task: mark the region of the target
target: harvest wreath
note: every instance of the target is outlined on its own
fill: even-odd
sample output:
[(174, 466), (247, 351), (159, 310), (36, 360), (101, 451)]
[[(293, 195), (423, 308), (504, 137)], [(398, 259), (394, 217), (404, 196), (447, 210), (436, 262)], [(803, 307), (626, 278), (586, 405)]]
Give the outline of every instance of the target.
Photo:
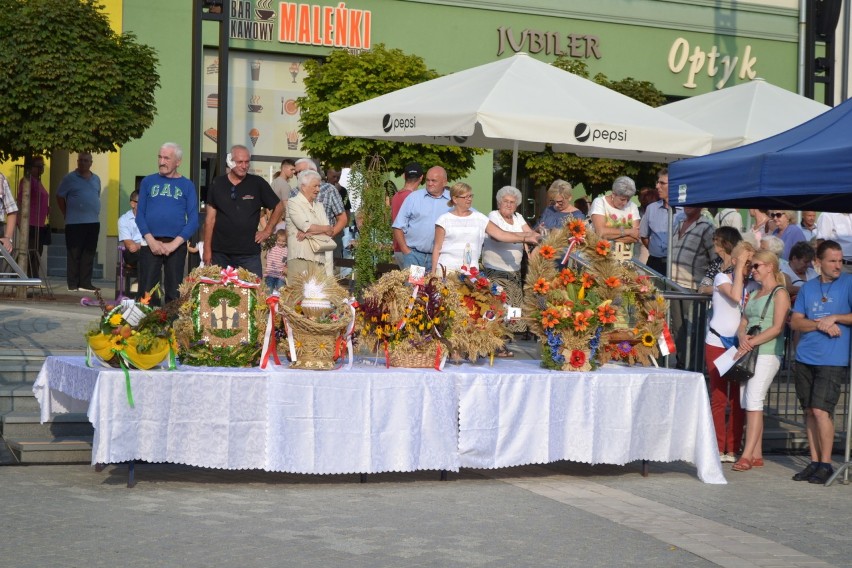
[[(653, 364), (659, 355), (658, 340), (665, 326), (666, 303), (648, 276), (639, 274), (631, 264), (617, 260), (612, 252), (612, 243), (588, 230), (582, 221), (575, 220), (552, 232), (530, 256), (529, 271), (525, 287), (525, 310), (530, 316), (530, 329), (541, 338), (542, 367), (571, 371), (588, 371), (610, 361), (623, 361), (629, 364)], [(585, 266), (571, 257), (574, 251), (585, 261)]]

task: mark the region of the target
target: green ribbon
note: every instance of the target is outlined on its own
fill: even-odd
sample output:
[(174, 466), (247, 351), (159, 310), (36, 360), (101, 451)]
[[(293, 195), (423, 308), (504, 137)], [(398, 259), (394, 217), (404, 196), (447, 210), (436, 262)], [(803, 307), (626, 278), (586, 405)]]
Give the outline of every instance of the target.
[(115, 352), (119, 359), (120, 366), (125, 375), (126, 387), (126, 392), (128, 403), (131, 408), (135, 408), (134, 400), (132, 393), (131, 381), (129, 371), (125, 361), (126, 353), (122, 350)]

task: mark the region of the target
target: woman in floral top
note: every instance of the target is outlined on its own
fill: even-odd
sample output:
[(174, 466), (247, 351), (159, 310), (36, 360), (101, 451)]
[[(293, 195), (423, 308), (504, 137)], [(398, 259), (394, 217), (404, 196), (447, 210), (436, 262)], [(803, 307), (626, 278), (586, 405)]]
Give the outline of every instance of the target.
[(640, 216), (637, 205), (630, 200), (636, 192), (636, 187), (634, 181), (625, 175), (616, 179), (613, 184), (612, 192), (608, 195), (595, 198), (590, 209), (590, 215), (595, 233), (600, 237), (612, 241), (614, 245), (612, 250), (618, 260), (630, 260), (633, 255), (633, 244), (639, 241), (639, 232)]

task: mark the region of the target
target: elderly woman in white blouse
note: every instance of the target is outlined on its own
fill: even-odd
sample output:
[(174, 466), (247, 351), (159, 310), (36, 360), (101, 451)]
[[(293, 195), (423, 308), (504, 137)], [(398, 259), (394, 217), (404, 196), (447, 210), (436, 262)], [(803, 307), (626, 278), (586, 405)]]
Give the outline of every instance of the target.
[[(504, 242), (486, 236), (482, 252), (482, 263), (485, 274), (491, 281), (503, 286), (507, 294), (509, 306), (520, 307), (523, 302), (523, 283), (521, 277), (521, 266), (524, 250), (522, 243)], [(505, 186), (496, 193), (497, 209), (488, 214), (488, 219), (496, 226), (504, 231), (514, 233), (532, 233), (531, 227), (517, 211), (522, 199), (521, 191), (511, 186)], [(526, 324), (520, 321), (513, 321), (508, 324), (508, 331), (515, 333), (526, 332)], [(497, 355), (512, 356), (510, 352), (506, 351)]]

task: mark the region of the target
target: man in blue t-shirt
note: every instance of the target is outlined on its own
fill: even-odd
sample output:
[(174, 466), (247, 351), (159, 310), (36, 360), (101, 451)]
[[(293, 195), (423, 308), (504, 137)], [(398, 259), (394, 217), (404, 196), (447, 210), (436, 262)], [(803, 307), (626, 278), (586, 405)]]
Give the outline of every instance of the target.
[(77, 159), (77, 168), (64, 177), (57, 192), (57, 204), (65, 219), (65, 235), (67, 255), (66, 275), (68, 290), (94, 292), (96, 288), (92, 282), (94, 262), (100, 230), (101, 182), (98, 176), (91, 171), (93, 161), (91, 152), (80, 152)]
[(178, 288), (184, 276), (187, 242), (198, 229), (198, 203), (196, 189), (192, 181), (177, 172), (182, 160), (182, 149), (178, 144), (168, 142), (162, 145), (158, 154), (158, 172), (144, 178), (140, 184), (139, 199), (137, 206), (136, 223), (148, 246), (139, 248), (139, 279), (138, 294), (140, 298), (161, 282), (162, 270), (162, 292), (151, 299), (152, 304), (158, 304), (158, 297), (164, 297), (167, 303), (179, 298)]
[(795, 380), (797, 396), (806, 415), (806, 425), (812, 463), (793, 476), (793, 480), (824, 484), (833, 474), (831, 458), (834, 435), (833, 413), (843, 384), (847, 379), (850, 362), (850, 336), (852, 327), (852, 275), (843, 273), (843, 251), (836, 241), (826, 240), (817, 247), (817, 260), (821, 270), (820, 277), (806, 282), (800, 289), (793, 308), (791, 327), (802, 334), (796, 350)]

